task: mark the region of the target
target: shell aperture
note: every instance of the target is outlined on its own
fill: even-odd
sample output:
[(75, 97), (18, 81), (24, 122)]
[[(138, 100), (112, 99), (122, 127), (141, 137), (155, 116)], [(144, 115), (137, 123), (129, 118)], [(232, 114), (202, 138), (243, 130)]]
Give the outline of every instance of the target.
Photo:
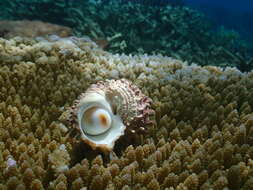
[(82, 122), (84, 124), (82, 124), (84, 132), (89, 135), (98, 135), (103, 133), (109, 129), (111, 127), (112, 121), (110, 113), (106, 110), (102, 108), (97, 107), (93, 107), (86, 110), (83, 115)]
[[(105, 99), (104, 91), (95, 90), (97, 91), (86, 91), (86, 93), (82, 94), (75, 107), (75, 112), (73, 112), (77, 114), (77, 128), (80, 132), (82, 141), (90, 145), (94, 149), (99, 147), (108, 151), (112, 150), (114, 145), (115, 139), (117, 139), (124, 134), (125, 126), (119, 116), (113, 114), (110, 103)], [(102, 125), (106, 124), (105, 129)]]

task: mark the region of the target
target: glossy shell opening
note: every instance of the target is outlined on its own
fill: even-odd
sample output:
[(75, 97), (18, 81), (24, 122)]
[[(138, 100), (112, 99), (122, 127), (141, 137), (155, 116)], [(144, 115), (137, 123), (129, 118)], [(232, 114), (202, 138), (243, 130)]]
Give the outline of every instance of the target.
[(106, 111), (104, 108), (94, 106), (96, 107), (87, 108), (82, 117), (81, 124), (81, 125), (85, 134), (90, 135), (99, 135), (105, 132), (110, 129), (112, 123), (112, 119), (110, 114), (107, 109)]
[[(93, 93), (81, 100), (79, 105), (77, 117), (78, 118), (78, 122), (81, 133), (81, 138), (93, 148), (96, 148), (101, 147), (104, 149), (110, 150), (113, 148), (115, 141), (119, 139), (120, 136), (124, 135), (124, 130), (125, 132), (126, 127), (123, 123), (121, 118), (117, 115), (114, 115), (113, 111), (111, 106), (102, 94)], [(96, 135), (93, 135), (89, 134), (85, 128), (85, 124), (86, 124), (93, 121), (86, 121), (85, 115), (94, 114), (96, 109), (100, 110), (97, 114), (98, 115), (102, 113), (103, 117), (101, 117), (99, 122), (104, 122), (104, 120), (103, 116), (107, 117), (108, 116), (109, 117), (110, 116), (111, 120), (106, 120), (107, 124), (110, 123), (110, 127), (106, 130), (100, 130), (100, 132), (96, 132)], [(108, 113), (109, 115), (103, 115), (104, 113)], [(105, 110), (107, 112), (101, 111), (101, 110)]]

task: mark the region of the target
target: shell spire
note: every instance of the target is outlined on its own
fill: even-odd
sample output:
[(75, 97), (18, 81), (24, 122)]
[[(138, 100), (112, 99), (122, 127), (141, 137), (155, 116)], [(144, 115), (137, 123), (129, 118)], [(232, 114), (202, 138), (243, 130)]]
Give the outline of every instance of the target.
[(85, 93), (82, 93), (76, 101), (75, 99), (73, 106), (67, 110), (67, 119), (70, 125), (75, 128), (80, 135), (80, 139), (95, 149), (99, 148), (104, 152), (111, 152), (116, 141), (122, 136), (131, 133), (142, 133), (146, 131), (147, 126), (148, 126), (154, 122), (149, 118), (155, 113), (151, 108), (152, 100), (143, 94), (139, 88), (126, 79), (121, 79), (119, 80), (110, 80), (100, 81), (97, 83), (90, 86)]

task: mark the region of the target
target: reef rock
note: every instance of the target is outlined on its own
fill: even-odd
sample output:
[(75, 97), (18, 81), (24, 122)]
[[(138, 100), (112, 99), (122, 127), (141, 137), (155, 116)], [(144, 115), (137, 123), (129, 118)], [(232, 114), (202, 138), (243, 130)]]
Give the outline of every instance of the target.
[(10, 38), (18, 36), (23, 37), (28, 37), (35, 38), (33, 37), (52, 35), (57, 35), (61, 37), (66, 37), (71, 35), (72, 33), (72, 29), (68, 27), (44, 22), (40, 21), (31, 21), (27, 20), (17, 21), (11, 21), (3, 20), (5, 21), (0, 21), (0, 37), (9, 39)]

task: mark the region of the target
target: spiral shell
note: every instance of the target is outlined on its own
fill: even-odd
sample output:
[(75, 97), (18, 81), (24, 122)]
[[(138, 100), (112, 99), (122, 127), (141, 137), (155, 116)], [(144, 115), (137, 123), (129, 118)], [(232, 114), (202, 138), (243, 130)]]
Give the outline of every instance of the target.
[(71, 108), (68, 109), (68, 120), (72, 127), (74, 127), (79, 132), (81, 140), (89, 145), (94, 149), (98, 148), (105, 152), (110, 152), (113, 148), (116, 140), (117, 140), (128, 132), (136, 133), (145, 132), (147, 125), (154, 123), (149, 117), (154, 114), (154, 111), (150, 108), (152, 100), (144, 95), (137, 86), (133, 85), (129, 80), (123, 79), (119, 80), (111, 80), (101, 81), (96, 84), (91, 85), (86, 92), (80, 95)]

